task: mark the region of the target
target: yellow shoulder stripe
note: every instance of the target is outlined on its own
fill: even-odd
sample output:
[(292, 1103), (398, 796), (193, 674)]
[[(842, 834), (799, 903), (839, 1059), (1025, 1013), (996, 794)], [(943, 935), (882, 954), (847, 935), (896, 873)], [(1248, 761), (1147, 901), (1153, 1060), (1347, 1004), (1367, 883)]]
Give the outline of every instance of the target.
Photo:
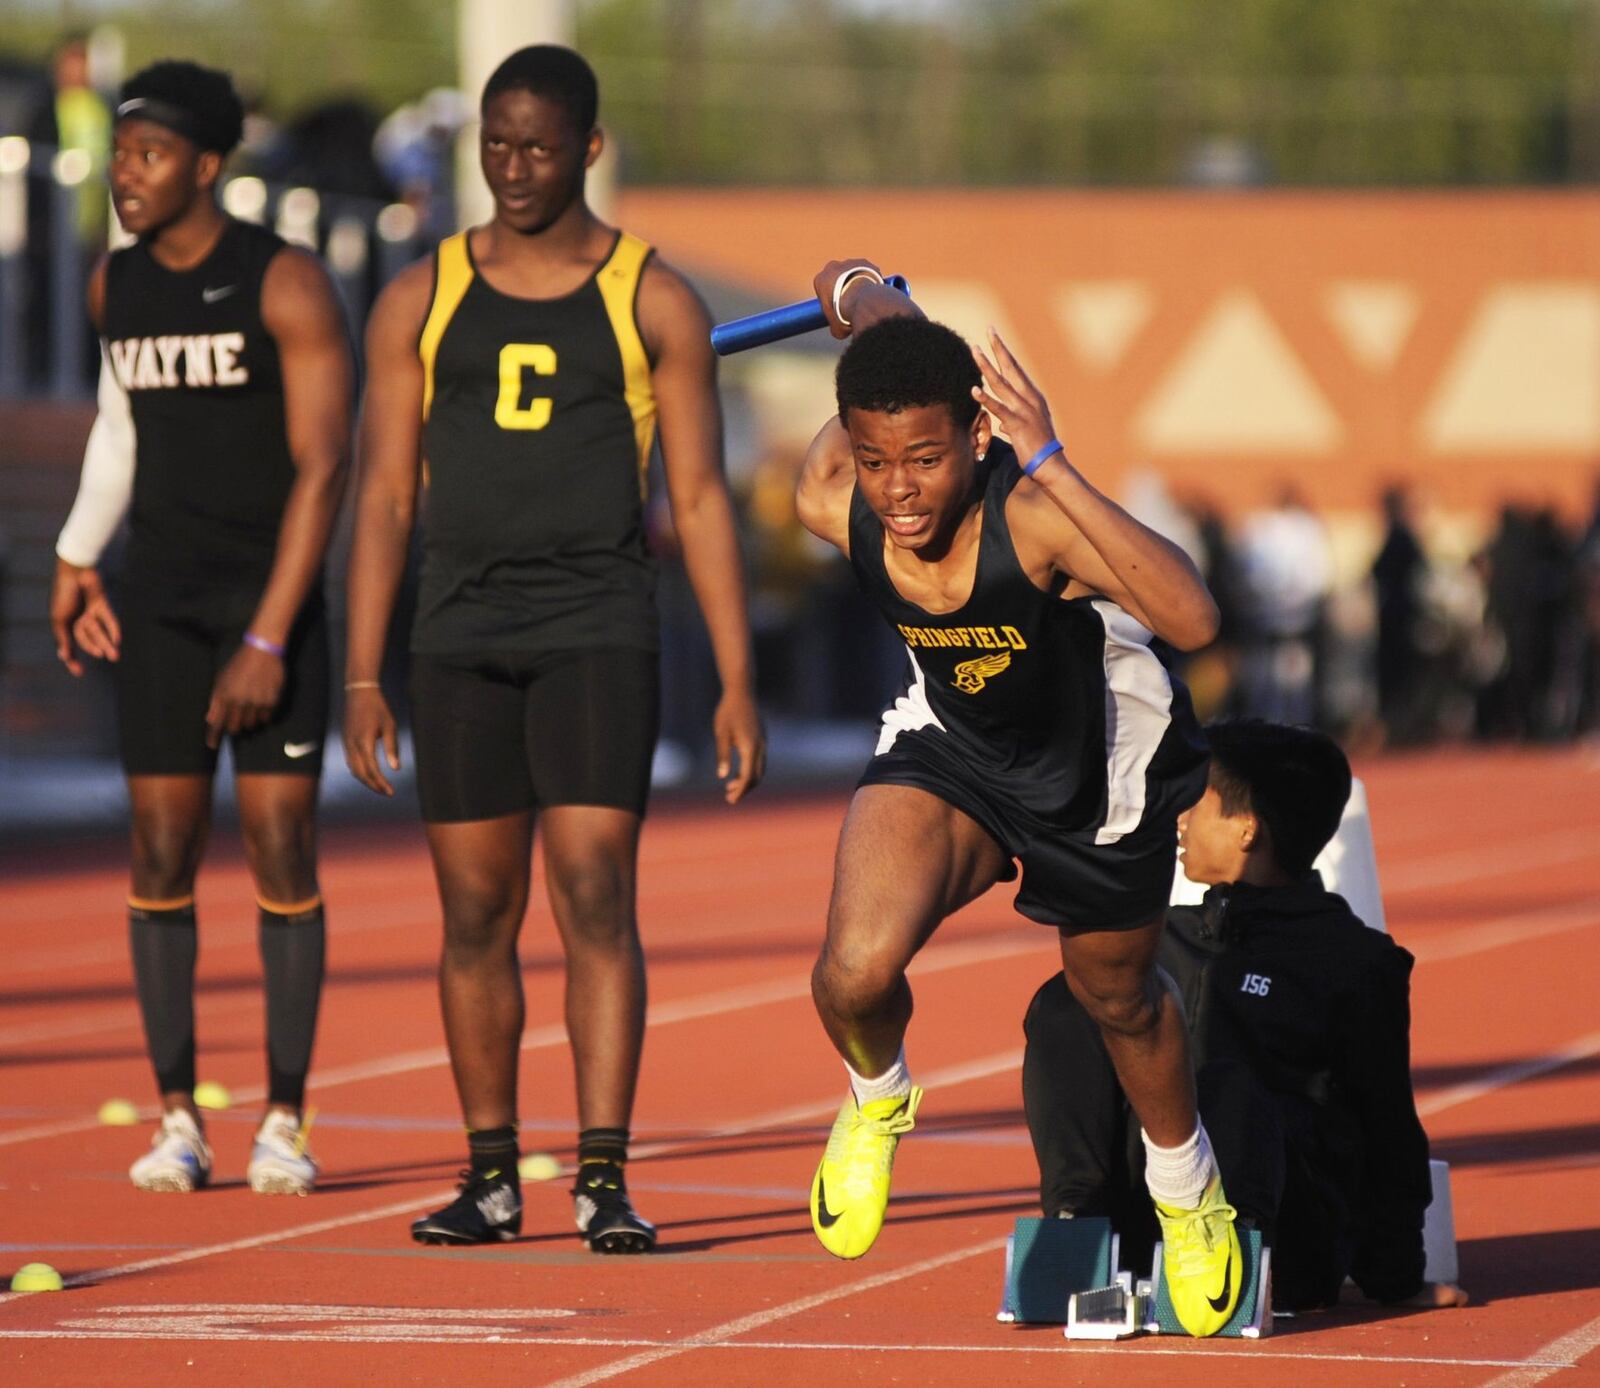
[(641, 495), (644, 490), (657, 413), (648, 358), (637, 325), (635, 308), (642, 271), (652, 248), (649, 244), (627, 232), (622, 232), (610, 258), (598, 273), (598, 283), (618, 346), (624, 371), (625, 400), (633, 420), (639, 462)]
[(419, 343), (419, 354), (424, 368), (425, 380), (422, 413), (425, 420), (428, 416), (434, 392), (434, 368), (437, 351), (447, 326), (470, 285), (473, 274), (466, 243), (468, 232), (464, 231), (442, 241), (436, 250), (437, 264), (433, 298)]

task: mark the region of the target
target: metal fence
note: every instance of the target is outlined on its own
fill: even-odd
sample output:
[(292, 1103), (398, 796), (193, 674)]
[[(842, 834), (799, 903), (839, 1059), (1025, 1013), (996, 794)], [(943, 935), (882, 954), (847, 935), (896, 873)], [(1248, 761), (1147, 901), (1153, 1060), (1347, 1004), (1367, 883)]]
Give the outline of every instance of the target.
[[(95, 349), (84, 302), (87, 277), (104, 244), (83, 238), (82, 199), (100, 195), (89, 154), (77, 149), (59, 150), (13, 135), (0, 137), (0, 398), (50, 397), (69, 401), (93, 394)], [(402, 267), (426, 251), (417, 216), (411, 206), (270, 183), (253, 176), (227, 178), (219, 192), (224, 209), (240, 219), (271, 226), (288, 241), (320, 252), (342, 297), (352, 325), (358, 332), (378, 291)]]

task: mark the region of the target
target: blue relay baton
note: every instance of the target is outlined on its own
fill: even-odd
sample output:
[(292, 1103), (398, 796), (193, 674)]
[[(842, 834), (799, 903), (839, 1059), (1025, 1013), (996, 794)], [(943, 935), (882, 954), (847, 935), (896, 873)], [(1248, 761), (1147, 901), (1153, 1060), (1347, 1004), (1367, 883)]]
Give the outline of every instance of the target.
[[(714, 326), (711, 332), (711, 344), (718, 355), (725, 355), (757, 347), (826, 327), (826, 314), (821, 304), (815, 297), (756, 313)], [(892, 275), (884, 279), (887, 285), (909, 296), (909, 286), (904, 276)]]

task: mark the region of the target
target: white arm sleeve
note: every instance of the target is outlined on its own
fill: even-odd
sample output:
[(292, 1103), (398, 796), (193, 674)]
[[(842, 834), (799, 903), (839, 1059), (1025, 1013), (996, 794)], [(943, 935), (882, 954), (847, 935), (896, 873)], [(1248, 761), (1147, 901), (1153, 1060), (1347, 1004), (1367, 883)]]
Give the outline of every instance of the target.
[(135, 431), (128, 398), (116, 376), (102, 343), (98, 398), (98, 413), (87, 442), (77, 498), (56, 542), (56, 554), (68, 563), (83, 568), (95, 566), (129, 507), (135, 466)]

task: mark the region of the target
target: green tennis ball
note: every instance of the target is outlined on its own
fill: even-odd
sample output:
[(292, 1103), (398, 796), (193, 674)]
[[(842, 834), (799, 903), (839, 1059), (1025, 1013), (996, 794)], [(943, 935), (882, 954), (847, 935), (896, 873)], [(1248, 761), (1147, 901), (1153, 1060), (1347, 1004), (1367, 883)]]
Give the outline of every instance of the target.
[(214, 1081), (202, 1081), (196, 1085), (193, 1094), (195, 1104), (202, 1109), (218, 1111), (229, 1109), (231, 1103), (231, 1096), (226, 1086)]
[(39, 1262), (25, 1264), (13, 1276), (10, 1283), (10, 1289), (14, 1292), (38, 1292), (61, 1291), (63, 1287), (61, 1275), (50, 1264)]
[(139, 1114), (135, 1105), (128, 1100), (116, 1098), (103, 1102), (98, 1111), (98, 1120), (101, 1124), (113, 1126), (131, 1126), (139, 1123)]
[(561, 1174), (561, 1164), (549, 1153), (537, 1152), (523, 1156), (518, 1163), (518, 1172), (522, 1179), (533, 1181), (546, 1181), (554, 1179)]

